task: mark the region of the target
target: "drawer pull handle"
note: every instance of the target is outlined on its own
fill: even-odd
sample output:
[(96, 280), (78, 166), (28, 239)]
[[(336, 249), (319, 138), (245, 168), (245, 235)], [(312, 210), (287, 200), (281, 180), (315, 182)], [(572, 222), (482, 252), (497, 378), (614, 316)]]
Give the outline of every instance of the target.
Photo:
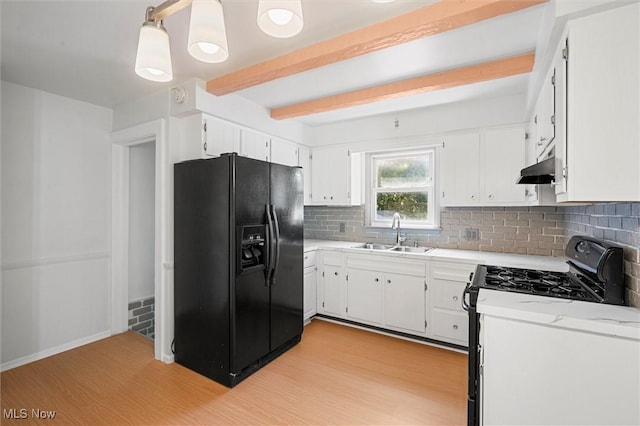
[(453, 296), (453, 300), (456, 301), (458, 300), (458, 296)]
[(457, 330), (458, 329), (458, 325), (454, 324), (453, 327), (454, 330)]

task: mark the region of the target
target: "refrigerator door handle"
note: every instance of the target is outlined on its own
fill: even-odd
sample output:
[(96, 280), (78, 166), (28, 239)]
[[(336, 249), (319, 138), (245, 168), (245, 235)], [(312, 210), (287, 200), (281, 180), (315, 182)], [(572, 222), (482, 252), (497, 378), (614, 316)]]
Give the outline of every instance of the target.
[(267, 267), (265, 273), (266, 280), (265, 285), (270, 285), (272, 275), (274, 271), (275, 267), (274, 265), (275, 261), (275, 243), (276, 241), (274, 231), (273, 218), (272, 220), (270, 205), (266, 204), (265, 207), (267, 220), (268, 234), (268, 242), (267, 246), (268, 254), (267, 253), (268, 262)]
[(271, 285), (275, 285), (275, 280), (276, 270), (278, 266), (279, 262), (280, 254), (280, 238), (279, 225), (275, 208), (275, 206), (271, 205), (271, 216), (274, 224), (275, 230), (275, 260), (273, 266), (272, 274), (271, 279)]

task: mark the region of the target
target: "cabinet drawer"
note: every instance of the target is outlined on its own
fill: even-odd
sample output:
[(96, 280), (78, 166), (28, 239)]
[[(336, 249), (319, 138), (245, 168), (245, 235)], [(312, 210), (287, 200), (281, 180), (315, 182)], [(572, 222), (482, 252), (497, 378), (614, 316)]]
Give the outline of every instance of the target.
[(451, 312), (451, 311), (434, 310), (432, 313), (431, 320), (433, 333), (436, 338), (441, 338), (444, 340), (454, 340), (463, 345), (467, 345), (468, 339), (468, 317), (466, 313)]
[(326, 252), (323, 255), (322, 260), (324, 265), (338, 266), (340, 267), (344, 266), (344, 255), (340, 253), (336, 253)]
[(455, 310), (463, 312), (461, 305), (462, 295), (466, 285), (462, 283), (452, 282), (444, 282), (437, 280), (433, 283), (432, 296), (432, 306), (445, 309)]
[(432, 271), (432, 275), (434, 279), (439, 279), (451, 281), (457, 281), (467, 283), (470, 278), (470, 273), (474, 272), (476, 268), (475, 264), (458, 263), (450, 262), (433, 262), (431, 267)]
[(403, 259), (390, 259), (385, 257), (373, 255), (365, 256), (352, 255), (347, 257), (347, 267), (381, 272), (415, 276), (421, 277), (425, 277), (426, 271), (426, 261)]
[(310, 251), (308, 252), (304, 252), (303, 257), (304, 264), (304, 268), (312, 267), (316, 265), (316, 252), (314, 251)]

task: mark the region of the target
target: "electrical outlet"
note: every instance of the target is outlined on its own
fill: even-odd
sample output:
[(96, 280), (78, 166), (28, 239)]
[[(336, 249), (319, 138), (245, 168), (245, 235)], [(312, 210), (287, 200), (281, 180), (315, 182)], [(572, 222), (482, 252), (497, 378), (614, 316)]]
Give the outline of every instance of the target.
[(479, 240), (479, 231), (478, 229), (470, 228), (466, 228), (465, 231), (465, 239), (468, 240)]
[(339, 232), (344, 233), (345, 231), (345, 223), (340, 223), (339, 226)]

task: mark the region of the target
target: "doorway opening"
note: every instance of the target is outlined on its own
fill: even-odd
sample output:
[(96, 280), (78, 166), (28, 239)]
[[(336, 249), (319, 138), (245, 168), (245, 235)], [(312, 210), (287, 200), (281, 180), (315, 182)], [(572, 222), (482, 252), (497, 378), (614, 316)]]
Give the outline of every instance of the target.
[[(149, 321), (143, 328), (154, 337), (154, 358), (170, 364), (174, 358), (170, 348), (173, 335), (172, 279), (173, 275), (172, 252), (172, 193), (167, 126), (167, 120), (159, 119), (112, 133), (112, 211), (111, 236), (111, 334), (123, 333), (129, 329), (129, 302), (139, 301), (130, 298), (129, 293), (135, 294), (138, 290), (134, 282), (130, 290), (130, 281), (141, 274), (143, 282), (153, 281), (153, 311), (139, 312), (140, 316), (148, 314), (142, 318), (142, 322)], [(132, 211), (141, 196), (136, 196), (137, 157), (140, 153), (147, 165), (151, 158), (141, 153), (146, 150), (154, 150), (152, 190), (148, 181), (142, 190), (148, 195), (153, 192), (153, 201), (145, 200), (147, 213), (135, 212), (145, 224), (141, 225), (132, 217)], [(149, 246), (152, 247), (153, 271), (150, 272)], [(151, 306), (149, 302), (141, 301), (141, 307)], [(136, 294), (146, 297), (148, 289)], [(140, 239), (135, 235), (141, 232), (147, 236)], [(153, 239), (149, 235), (149, 225), (153, 230)], [(130, 253), (138, 250), (139, 244), (144, 247), (137, 253)], [(153, 210), (149, 209), (148, 204), (153, 204)], [(144, 260), (139, 259), (144, 252)], [(135, 322), (140, 325), (140, 317)]]
[(128, 286), (128, 329), (153, 340), (155, 336), (155, 273), (154, 269), (155, 243), (155, 154), (156, 146), (155, 141), (135, 145), (129, 148), (129, 197)]

